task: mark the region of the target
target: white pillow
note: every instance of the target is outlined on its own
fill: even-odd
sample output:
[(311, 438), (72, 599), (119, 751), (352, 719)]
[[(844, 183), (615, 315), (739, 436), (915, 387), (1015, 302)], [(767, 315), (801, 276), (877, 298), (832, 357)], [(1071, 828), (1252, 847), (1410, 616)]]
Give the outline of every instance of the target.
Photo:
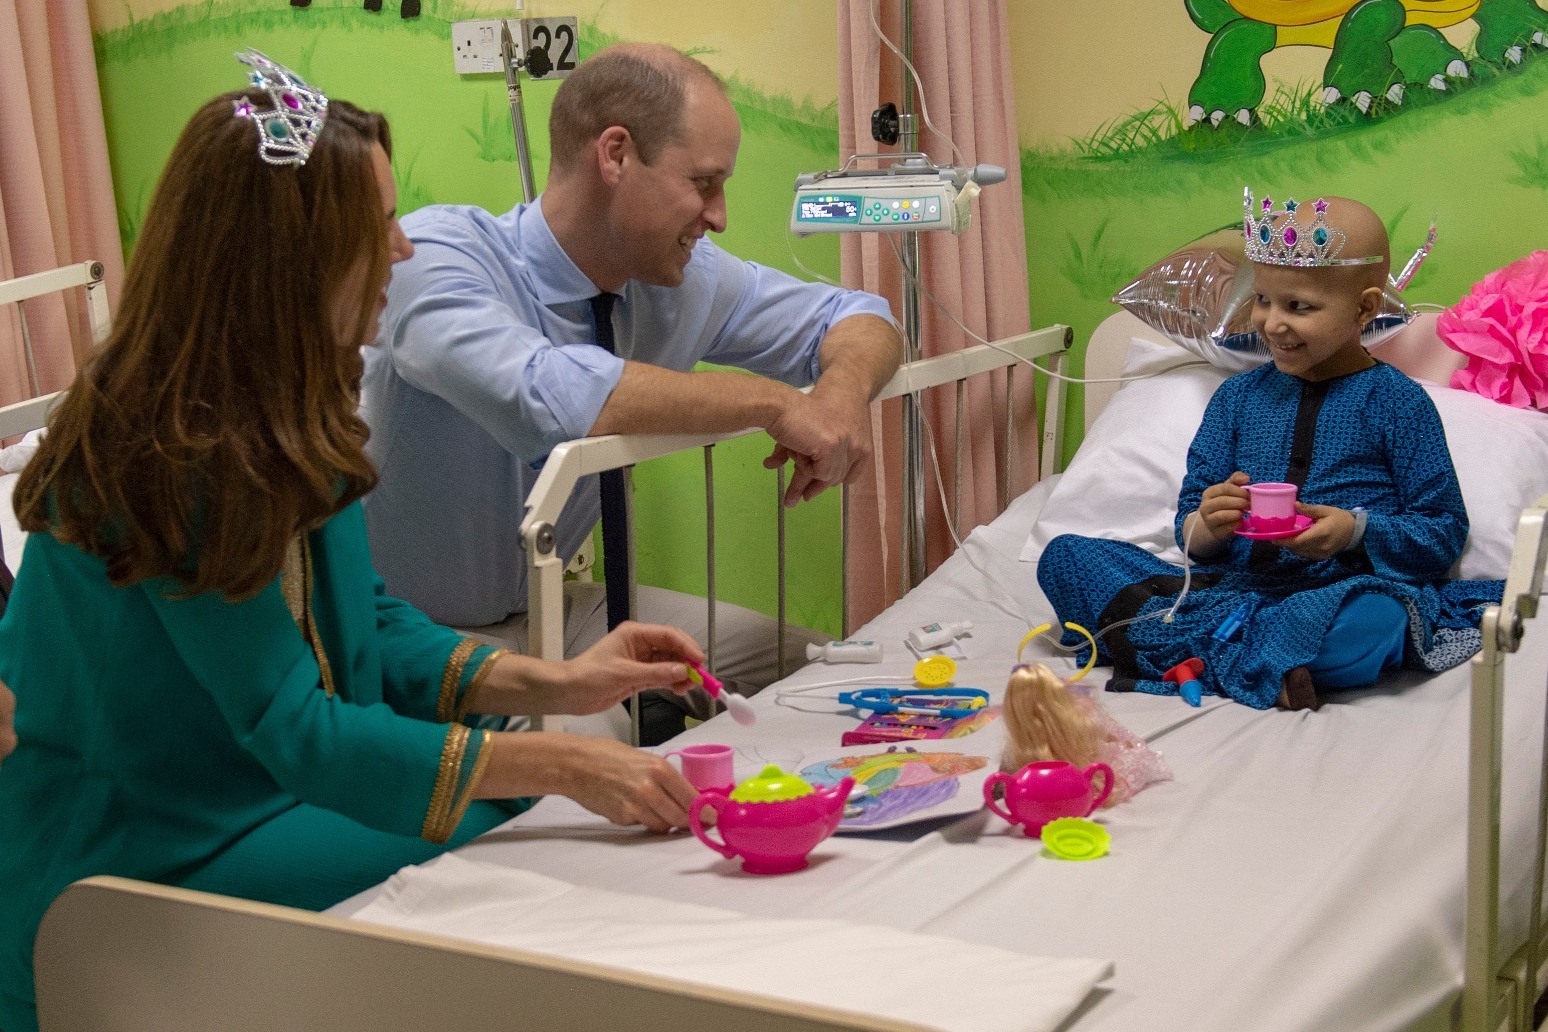
[[(1169, 344), (1134, 337), (1122, 375), (1160, 374), (1128, 383), (1118, 390), (1088, 432), (1071, 465), (1047, 500), (1021, 552), (1022, 561), (1035, 561), (1051, 538), (1067, 533), (1130, 541), (1171, 562), (1182, 562), (1172, 531), (1177, 498), (1186, 468), (1186, 454), (1211, 395), (1228, 374)], [(1548, 414), (1501, 405), (1470, 393), (1421, 381), (1440, 414), (1470, 520), (1470, 535), (1454, 576), (1464, 579), (1497, 579), (1506, 576), (1520, 512), (1548, 492)]]
[(1548, 492), (1548, 412), (1513, 408), (1465, 391), (1423, 383), (1439, 411), (1468, 512), (1471, 531), (1456, 575), (1463, 579), (1498, 579), (1507, 576), (1520, 513)]
[(1150, 376), (1126, 383), (1116, 392), (1087, 431), (1079, 450), (1051, 493), (1031, 531), (1020, 558), (1034, 562), (1051, 539), (1066, 533), (1130, 541), (1169, 561), (1181, 563), (1181, 554), (1173, 539), (1172, 525), (1189, 447), (1211, 395), (1230, 373), (1173, 344), (1134, 336), (1120, 376)]

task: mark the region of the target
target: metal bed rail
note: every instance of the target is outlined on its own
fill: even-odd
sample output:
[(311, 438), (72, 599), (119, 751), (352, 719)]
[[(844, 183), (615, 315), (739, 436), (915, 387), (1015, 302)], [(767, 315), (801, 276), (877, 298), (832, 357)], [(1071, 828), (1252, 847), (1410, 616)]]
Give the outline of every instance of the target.
[[(17, 304), (22, 334), (22, 341), (33, 392), (39, 389), (32, 343), (22, 302), (42, 295), (82, 287), (86, 289), (87, 311), (94, 346), (104, 340), (111, 324), (102, 262), (87, 261), (47, 271), (0, 282), (0, 304)], [(0, 441), (45, 426), (49, 414), (63, 397), (61, 391), (35, 397), (0, 408)]]
[(1544, 971), (1548, 950), (1548, 934), (1542, 915), (1545, 856), (1548, 851), (1548, 713), (1539, 765), (1538, 817), (1526, 941), (1508, 956), (1500, 940), (1501, 846), (1501, 784), (1503, 769), (1503, 725), (1508, 657), (1519, 651), (1527, 637), (1548, 634), (1537, 619), (1548, 556), (1548, 498), (1547, 494), (1521, 513), (1501, 605), (1488, 607), (1481, 621), (1482, 647), (1472, 664), (1469, 755), (1467, 871), (1462, 1032), (1531, 1032), (1534, 1009), (1545, 983)]
[[(613, 435), (569, 441), (553, 449), (528, 498), (521, 533), (528, 561), (529, 652), (539, 657), (555, 659), (563, 657), (563, 559), (557, 553), (554, 524), (575, 486), (583, 477), (693, 448), (705, 449), (709, 631), (711, 641), (710, 664), (713, 669), (715, 580), (712, 447), (718, 443), (762, 431), (755, 428), (712, 434), (649, 435)], [(1011, 407), (1015, 365), (1041, 357), (1054, 372), (1072, 342), (1072, 330), (1067, 326), (1055, 325), (995, 342), (904, 364), (878, 395), (878, 402), (954, 382), (997, 369), (1007, 369), (1006, 408), (1007, 469), (1012, 461), (1015, 438)], [(1057, 470), (1061, 456), (1065, 395), (1062, 381), (1053, 380), (1040, 418), (1039, 439), (1044, 471)], [(784, 633), (784, 553), (779, 547), (779, 626)], [(959, 386), (956, 441), (960, 458), (963, 410)], [(782, 547), (784, 533), (783, 508), (779, 507), (778, 537)], [(1003, 477), (1000, 492), (1002, 507), (1008, 501)]]

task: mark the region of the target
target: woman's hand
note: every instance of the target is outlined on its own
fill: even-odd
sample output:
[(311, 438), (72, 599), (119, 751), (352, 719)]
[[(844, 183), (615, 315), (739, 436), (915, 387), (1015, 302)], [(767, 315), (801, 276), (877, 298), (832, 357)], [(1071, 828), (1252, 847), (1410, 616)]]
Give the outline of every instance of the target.
[(688, 826), (688, 808), (698, 793), (666, 759), (605, 738), (542, 732), (508, 732), (494, 735), (492, 761), (477, 793), (482, 799), (551, 794), (567, 796), (589, 810), (619, 825), (642, 824), (656, 833)]
[(562, 792), (587, 809), (619, 825), (643, 824), (652, 831), (661, 832), (688, 826), (688, 808), (698, 793), (666, 759), (610, 739), (576, 736), (583, 745), (571, 757), (569, 783)]
[(567, 661), (546, 661), (514, 654), (503, 656), (466, 704), (470, 712), (510, 715), (588, 715), (603, 712), (637, 692), (665, 687), (682, 694), (693, 686), (684, 660), (702, 663), (705, 657), (695, 640), (677, 628), (626, 621), (583, 653)]
[(696, 641), (684, 632), (672, 627), (626, 621), (584, 652), (564, 664), (565, 669), (553, 691), (566, 708), (549, 709), (544, 712), (583, 715), (602, 712), (637, 692), (667, 687), (681, 695), (694, 686), (683, 659), (702, 664), (705, 658)]

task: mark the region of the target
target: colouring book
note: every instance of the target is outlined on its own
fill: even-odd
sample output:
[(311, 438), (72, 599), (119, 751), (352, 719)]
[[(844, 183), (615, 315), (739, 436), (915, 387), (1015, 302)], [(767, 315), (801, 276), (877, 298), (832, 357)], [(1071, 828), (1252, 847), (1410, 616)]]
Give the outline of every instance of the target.
[(848, 775), (866, 792), (852, 798), (846, 805), (838, 832), (879, 830), (923, 820), (974, 812), (983, 806), (982, 786), (996, 767), (990, 757), (946, 750), (922, 743), (918, 745), (897, 744), (878, 751), (848, 753), (802, 766), (799, 774), (816, 788), (836, 784)]

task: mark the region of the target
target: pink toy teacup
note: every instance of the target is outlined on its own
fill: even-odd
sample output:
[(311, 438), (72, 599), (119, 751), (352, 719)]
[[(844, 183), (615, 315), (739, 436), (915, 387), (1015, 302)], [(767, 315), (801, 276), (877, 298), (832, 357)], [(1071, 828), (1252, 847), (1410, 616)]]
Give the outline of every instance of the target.
[[(853, 786), (853, 779), (846, 777), (837, 784), (818, 790), (796, 775), (788, 775), (773, 765), (766, 767), (758, 777), (746, 780), (729, 793), (717, 788), (698, 794), (689, 810), (692, 832), (705, 844), (728, 859), (740, 856), (744, 872), (756, 874), (779, 874), (806, 868), (810, 851), (836, 829)], [(716, 821), (723, 843), (711, 839), (700, 816), (705, 806), (715, 810)]]
[(1289, 483), (1265, 482), (1245, 485), (1250, 501), (1249, 523), (1255, 532), (1272, 533), (1290, 529), (1295, 524), (1296, 510), (1295, 505), (1298, 492), (1296, 485)]
[[(1012, 824), (1021, 824), (1027, 837), (1038, 837), (1047, 822), (1063, 817), (1087, 817), (1106, 800), (1113, 787), (1115, 775), (1106, 763), (1094, 763), (1083, 770), (1065, 761), (1052, 760), (1029, 763), (1013, 775), (1002, 772), (992, 773), (983, 785), (984, 800), (991, 810)], [(997, 785), (1004, 785), (1004, 801), (1009, 812), (998, 805), (993, 792)], [(1100, 793), (1094, 788), (1093, 779), (1099, 773), (1104, 776)]]
[(729, 795), (734, 785), (733, 762), (735, 751), (731, 746), (718, 744), (697, 744), (670, 750), (663, 755), (668, 758), (679, 756), (683, 777), (697, 790), (720, 789)]

